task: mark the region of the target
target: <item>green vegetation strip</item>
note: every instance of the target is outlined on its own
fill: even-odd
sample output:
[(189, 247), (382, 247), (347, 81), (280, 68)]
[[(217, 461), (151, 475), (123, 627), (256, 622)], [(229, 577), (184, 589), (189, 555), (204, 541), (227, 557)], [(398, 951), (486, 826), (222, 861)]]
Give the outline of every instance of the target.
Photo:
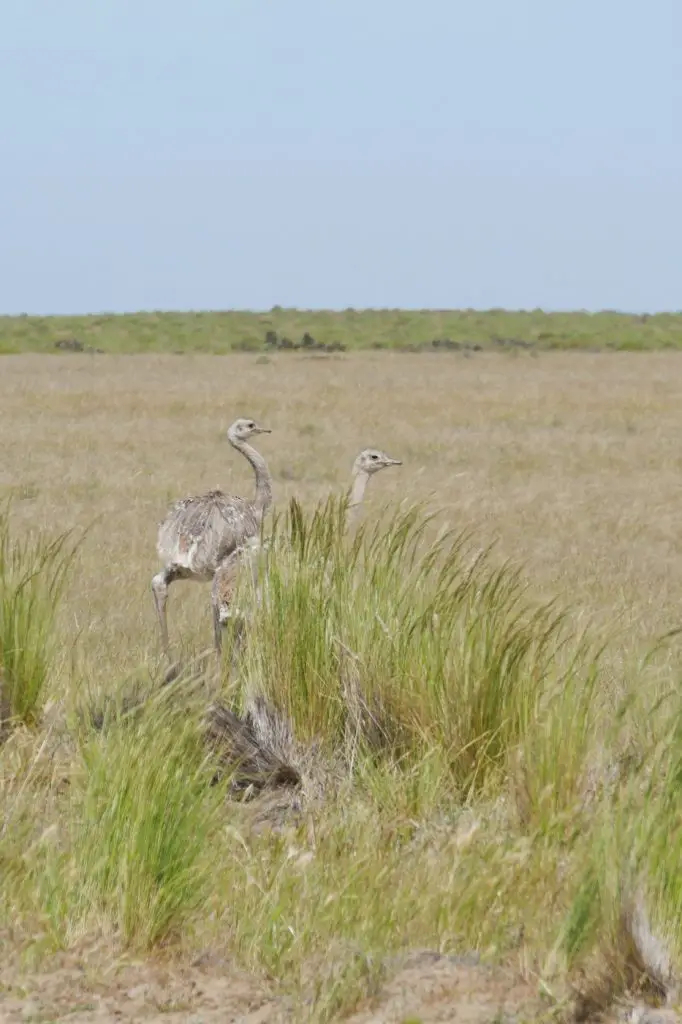
[(268, 312), (161, 312), (42, 317), (32, 316), (0, 317), (0, 354), (81, 351), (109, 353), (137, 353), (146, 352), (191, 353), (265, 352), (273, 350), (344, 351), (372, 349), (445, 352), (451, 351), (580, 349), (585, 350), (649, 350), (682, 348), (682, 313), (630, 314), (611, 312), (546, 313), (541, 310), (528, 311), (422, 310), (418, 311), (380, 310), (311, 311), (276, 307)]

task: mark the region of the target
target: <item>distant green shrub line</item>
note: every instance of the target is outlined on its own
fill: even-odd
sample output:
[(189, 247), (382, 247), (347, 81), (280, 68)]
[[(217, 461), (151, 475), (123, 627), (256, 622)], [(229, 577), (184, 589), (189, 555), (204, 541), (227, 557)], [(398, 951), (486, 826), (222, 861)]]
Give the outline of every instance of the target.
[(43, 317), (22, 315), (0, 317), (0, 354), (81, 351), (108, 353), (137, 353), (146, 352), (191, 353), (266, 352), (272, 350), (343, 351), (373, 349), (412, 351), (546, 350), (557, 349), (606, 350), (682, 349), (682, 313), (630, 314), (609, 311), (597, 312), (546, 313), (542, 311), (466, 310), (372, 310), (316, 311), (275, 307), (268, 312), (156, 312)]

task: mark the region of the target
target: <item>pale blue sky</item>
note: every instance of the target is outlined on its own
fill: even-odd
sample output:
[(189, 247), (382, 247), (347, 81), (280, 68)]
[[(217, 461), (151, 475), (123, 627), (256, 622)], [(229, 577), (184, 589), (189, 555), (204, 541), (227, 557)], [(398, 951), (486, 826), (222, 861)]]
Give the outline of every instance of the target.
[(6, 0), (0, 4), (0, 313), (65, 313), (162, 309), (372, 306), (654, 310), (682, 308), (682, 2), (676, 0), (168, 0)]

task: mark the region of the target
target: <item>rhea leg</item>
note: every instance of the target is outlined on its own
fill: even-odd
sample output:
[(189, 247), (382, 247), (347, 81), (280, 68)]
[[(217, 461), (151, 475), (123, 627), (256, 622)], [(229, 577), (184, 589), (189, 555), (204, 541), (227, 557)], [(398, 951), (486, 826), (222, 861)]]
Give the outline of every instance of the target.
[(215, 578), (212, 588), (212, 595), (211, 599), (213, 624), (214, 646), (216, 654), (220, 661), (222, 650), (222, 624), (220, 602), (216, 593)]
[(213, 603), (213, 621), (215, 653), (220, 667), (222, 656), (222, 633), (230, 622), (232, 630), (232, 643), (231, 652), (232, 670), (236, 668), (243, 641), (245, 625), (243, 617), (238, 614), (233, 614), (223, 606), (222, 609), (217, 603)]
[(192, 578), (190, 574), (181, 567), (171, 563), (153, 577), (151, 585), (160, 628), (163, 650), (169, 661), (171, 660), (167, 621), (166, 606), (169, 586), (178, 579)]
[(215, 651), (220, 664), (222, 652), (222, 632), (227, 622), (232, 622), (233, 626), (232, 661), (234, 668), (241, 645), (244, 624), (240, 612), (234, 608), (234, 599), (237, 587), (237, 576), (242, 552), (236, 552), (219, 565), (214, 575), (211, 593)]

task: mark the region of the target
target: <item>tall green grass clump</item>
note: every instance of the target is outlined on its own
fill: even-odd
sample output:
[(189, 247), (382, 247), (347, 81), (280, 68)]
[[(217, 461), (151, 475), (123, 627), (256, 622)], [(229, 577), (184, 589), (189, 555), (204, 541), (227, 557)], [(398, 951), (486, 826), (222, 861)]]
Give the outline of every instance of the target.
[[(334, 498), (307, 514), (296, 502), (275, 522), (258, 612), (254, 615), (243, 666), (243, 697), (262, 692), (292, 723), (299, 739), (320, 741), (328, 750), (344, 750), (350, 764), (388, 766), (407, 775), (434, 765), (443, 785), (458, 798), (517, 780), (529, 805), (540, 806), (555, 783), (563, 800), (575, 799), (595, 718), (593, 654), (576, 640), (569, 651), (563, 617), (552, 605), (533, 607), (519, 573), (509, 565), (495, 565), (490, 549), (476, 550), (468, 533), (436, 529), (436, 518), (418, 507), (402, 507), (352, 531), (347, 522), (345, 501)], [(552, 797), (553, 811), (561, 799)]]
[(90, 929), (114, 935), (124, 946), (147, 949), (176, 935), (210, 894), (212, 842), (225, 796), (223, 785), (212, 786), (214, 768), (202, 741), (197, 702), (171, 699), (164, 692), (131, 718), (113, 720), (102, 733), (91, 733), (81, 745), (81, 765), (74, 774), (68, 808), (64, 806), (61, 842), (44, 854), (44, 859), (34, 865), (41, 908), (61, 941)]
[(64, 533), (51, 540), (40, 534), (18, 538), (12, 532), (10, 518), (10, 501), (0, 511), (0, 723), (14, 720), (30, 725), (36, 722), (57, 651), (56, 621), (73, 553), (65, 547), (70, 534)]

